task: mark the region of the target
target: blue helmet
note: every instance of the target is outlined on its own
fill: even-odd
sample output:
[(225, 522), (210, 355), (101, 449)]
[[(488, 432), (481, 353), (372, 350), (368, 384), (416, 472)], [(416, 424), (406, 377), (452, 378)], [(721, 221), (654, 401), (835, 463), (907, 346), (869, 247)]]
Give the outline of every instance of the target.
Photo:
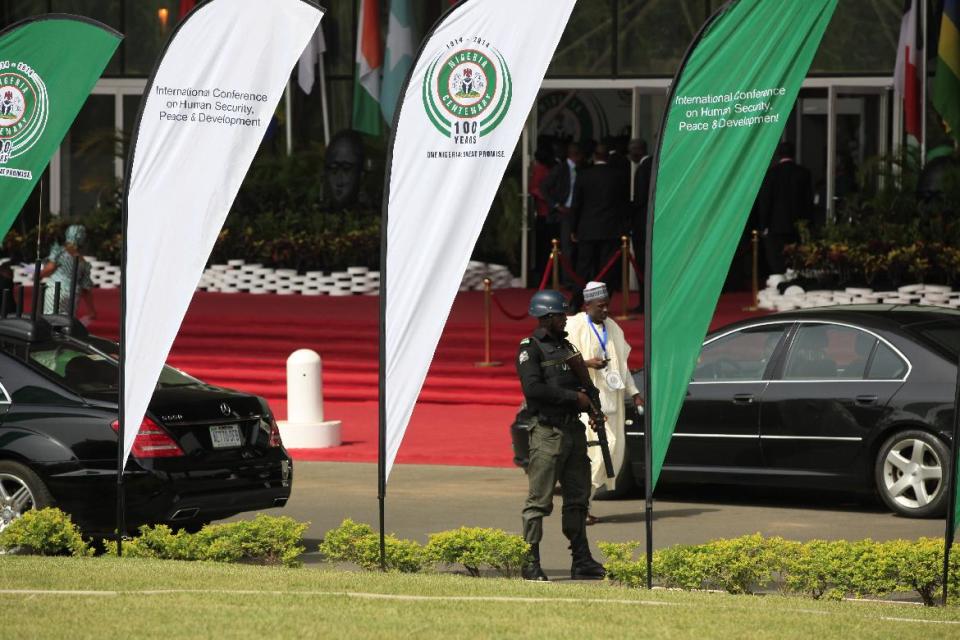
[(554, 290), (542, 290), (532, 296), (529, 306), (529, 315), (538, 318), (557, 313), (567, 313), (568, 307), (566, 300), (561, 292)]

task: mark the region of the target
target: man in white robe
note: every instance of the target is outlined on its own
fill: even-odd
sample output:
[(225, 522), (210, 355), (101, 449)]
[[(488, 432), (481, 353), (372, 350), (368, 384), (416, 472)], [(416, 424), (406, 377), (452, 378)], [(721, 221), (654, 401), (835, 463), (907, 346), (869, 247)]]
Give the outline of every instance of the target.
[[(642, 406), (642, 400), (628, 367), (628, 357), (632, 349), (625, 339), (624, 332), (614, 320), (609, 317), (609, 298), (606, 285), (598, 282), (589, 282), (584, 290), (584, 311), (568, 319), (566, 327), (569, 341), (580, 350), (589, 369), (591, 379), (600, 392), (601, 407), (607, 419), (605, 427), (614, 470), (618, 472), (624, 463), (625, 445), (625, 397), (629, 396), (637, 406)], [(588, 446), (588, 452), (591, 462), (591, 478), (594, 489), (606, 485), (607, 479), (601, 452), (599, 446)], [(587, 427), (588, 439), (593, 432), (589, 429), (588, 414), (584, 413), (581, 417)], [(599, 520), (588, 514), (587, 524), (593, 524)]]

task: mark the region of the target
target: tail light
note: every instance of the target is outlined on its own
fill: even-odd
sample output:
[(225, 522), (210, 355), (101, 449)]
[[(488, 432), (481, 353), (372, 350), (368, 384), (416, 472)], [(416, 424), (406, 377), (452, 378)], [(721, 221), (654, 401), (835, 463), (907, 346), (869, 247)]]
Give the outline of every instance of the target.
[[(133, 456), (140, 459), (153, 458), (162, 458), (183, 456), (184, 452), (168, 433), (159, 425), (148, 417), (144, 417), (133, 443), (131, 452)], [(115, 432), (119, 432), (119, 421), (112, 421), (111, 426)]]
[(269, 447), (278, 448), (283, 446), (280, 431), (276, 421), (272, 416), (270, 419), (270, 424)]

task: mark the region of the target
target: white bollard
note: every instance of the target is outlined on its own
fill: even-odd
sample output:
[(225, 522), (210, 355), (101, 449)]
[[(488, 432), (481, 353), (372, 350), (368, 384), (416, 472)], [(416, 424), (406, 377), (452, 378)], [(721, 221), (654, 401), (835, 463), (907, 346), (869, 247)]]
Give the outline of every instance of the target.
[(290, 355), (287, 361), (287, 380), (288, 420), (278, 423), (284, 444), (288, 449), (329, 448), (341, 445), (341, 421), (324, 421), (322, 390), (322, 365), (320, 356), (314, 351), (307, 349), (301, 349)]

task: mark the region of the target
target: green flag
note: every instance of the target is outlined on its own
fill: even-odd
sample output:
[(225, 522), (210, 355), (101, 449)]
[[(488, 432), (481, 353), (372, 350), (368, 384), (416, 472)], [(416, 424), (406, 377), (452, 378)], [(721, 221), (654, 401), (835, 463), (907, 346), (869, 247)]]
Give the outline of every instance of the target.
[(698, 355), (746, 221), (819, 43), (836, 7), (837, 0), (733, 0), (715, 14), (689, 52), (671, 92), (660, 138), (654, 190), (652, 232), (648, 234), (648, 315), (646, 320), (647, 414), (651, 431), (650, 491), (656, 485)]
[(62, 15), (50, 15), (32, 18), (13, 25), (0, 33), (0, 204), (0, 237), (6, 234), (119, 44), (123, 36), (104, 25), (84, 18)]
[(933, 90), (933, 104), (949, 127), (954, 139), (960, 141), (960, 0), (945, 0), (943, 8), (938, 46), (938, 58)]

